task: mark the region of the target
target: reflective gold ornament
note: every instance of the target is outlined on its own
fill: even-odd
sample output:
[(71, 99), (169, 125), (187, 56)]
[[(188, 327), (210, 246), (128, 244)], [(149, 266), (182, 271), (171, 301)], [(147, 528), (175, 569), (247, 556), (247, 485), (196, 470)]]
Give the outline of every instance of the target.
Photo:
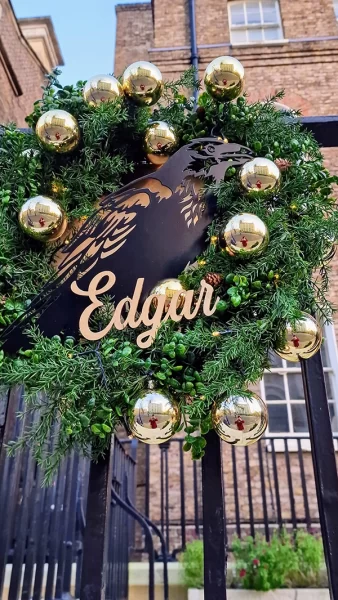
[[(178, 297), (176, 305), (178, 309), (183, 307), (185, 298), (184, 289), (181, 283), (178, 279), (168, 279), (160, 282), (153, 288), (150, 294), (152, 295), (165, 296), (166, 298), (164, 308), (165, 313), (169, 308), (172, 299), (175, 293), (182, 292)], [(153, 301), (154, 306), (156, 306), (156, 297)]]
[(174, 152), (177, 146), (177, 140), (174, 129), (165, 122), (161, 121), (157, 121), (150, 124), (146, 131), (144, 143), (144, 149), (148, 159), (151, 163), (157, 166), (160, 166), (166, 162), (171, 154)]
[(41, 116), (38, 121), (36, 127), (36, 134), (46, 148), (59, 153), (66, 153), (76, 148), (80, 139), (80, 132), (78, 124), (75, 118), (69, 113), (63, 110), (49, 110)]
[(156, 66), (149, 62), (143, 61), (139, 61), (130, 65), (124, 72), (122, 79), (122, 88), (127, 97), (135, 103), (141, 106), (150, 106), (156, 103), (162, 95), (163, 85), (162, 75), (160, 71)]
[(253, 393), (248, 396), (232, 396), (224, 400), (219, 404), (215, 403), (212, 409), (212, 417), (213, 427), (221, 439), (233, 445), (240, 446), (247, 446), (256, 442), (261, 438), (265, 431), (268, 423), (268, 413), (266, 405), (260, 397)]
[(110, 75), (97, 75), (90, 78), (85, 85), (83, 91), (83, 98), (86, 103), (91, 106), (96, 106), (102, 103), (114, 101), (117, 98), (122, 95), (122, 88), (118, 80), (114, 77)]
[(27, 200), (22, 207), (19, 214), (19, 222), (22, 229), (26, 234), (35, 239), (42, 242), (53, 242), (59, 239), (65, 233), (67, 226), (67, 219), (59, 205), (53, 200), (45, 196), (36, 196)]
[(166, 395), (161, 391), (153, 389), (148, 389), (143, 392), (136, 402), (133, 411), (133, 418), (127, 420), (127, 426), (134, 437), (143, 442), (149, 444), (160, 444), (170, 439), (175, 433), (180, 424), (181, 418), (179, 407), (173, 399), (166, 391)]
[(249, 193), (252, 192), (257, 192), (268, 193), (277, 191), (281, 180), (281, 174), (277, 165), (269, 159), (258, 157), (245, 163), (241, 168), (239, 172), (239, 176), (242, 187)]
[(206, 69), (204, 76), (204, 83), (207, 91), (214, 99), (222, 102), (232, 100), (242, 93), (244, 82), (244, 67), (237, 59), (231, 56), (222, 56), (213, 60)]
[(220, 245), (224, 247), (231, 256), (236, 256), (243, 257), (258, 254), (264, 251), (268, 244), (269, 240), (269, 233), (265, 224), (260, 218), (253, 214), (247, 213), (242, 213), (232, 217), (220, 234)]
[(294, 327), (289, 323), (287, 323), (285, 332), (286, 336), (286, 345), (281, 349), (275, 351), (278, 356), (290, 362), (298, 362), (300, 358), (306, 359), (311, 357), (319, 351), (322, 341), (322, 332), (320, 327), (316, 320), (310, 315), (304, 312), (302, 314), (302, 318), (296, 321)]

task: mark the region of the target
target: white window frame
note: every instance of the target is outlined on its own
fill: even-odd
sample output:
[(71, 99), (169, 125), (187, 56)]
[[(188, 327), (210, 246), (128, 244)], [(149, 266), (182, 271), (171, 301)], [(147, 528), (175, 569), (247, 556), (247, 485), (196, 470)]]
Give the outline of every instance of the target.
[[(335, 416), (333, 421), (334, 429), (333, 434), (338, 436), (338, 358), (337, 345), (334, 326), (329, 324), (324, 326), (324, 334), (327, 354), (330, 366), (323, 368), (324, 372), (330, 373), (331, 377), (332, 398), (330, 404), (334, 404), (335, 408)], [(270, 370), (266, 370), (266, 374), (271, 374), (276, 373), (283, 376), (284, 382), (285, 400), (266, 401), (266, 392), (263, 378), (260, 383), (261, 398), (268, 404), (286, 404), (287, 408), (289, 424), (293, 430), (292, 404), (304, 404), (304, 400), (294, 400), (290, 401), (290, 396), (287, 378), (287, 374), (301, 374), (301, 368), (283, 360), (282, 367), (272, 367)], [(269, 437), (275, 439), (274, 446), (276, 452), (285, 452), (284, 438), (291, 438), (287, 441), (288, 451), (297, 451), (298, 447), (296, 438), (302, 438), (301, 444), (302, 450), (311, 451), (309, 436), (308, 432), (296, 432), (292, 431), (284, 432), (270, 432), (267, 426), (266, 434), (267, 448), (271, 451), (271, 444), (268, 440)], [(335, 450), (338, 450), (338, 443), (335, 439)]]
[[(232, 0), (228, 2), (228, 17), (230, 36), (230, 41), (232, 46), (255, 45), (264, 45), (285, 43), (286, 41), (283, 35), (283, 30), (279, 4), (279, 0), (275, 0), (275, 3), (277, 15), (277, 21), (273, 23), (264, 23), (263, 19), (262, 0), (256, 0), (259, 4), (261, 22), (258, 24), (233, 25), (232, 22), (231, 6), (242, 4), (244, 5), (245, 20), (247, 21), (247, 5), (254, 0)], [(271, 28), (275, 28), (278, 26), (281, 33), (281, 37), (275, 40), (264, 40), (264, 31)], [(248, 41), (248, 31), (253, 29), (261, 29), (263, 32), (263, 40), (259, 41)], [(244, 31), (246, 35), (246, 41), (240, 42), (233, 42), (231, 38), (232, 36), (232, 32), (237, 30), (238, 31)]]

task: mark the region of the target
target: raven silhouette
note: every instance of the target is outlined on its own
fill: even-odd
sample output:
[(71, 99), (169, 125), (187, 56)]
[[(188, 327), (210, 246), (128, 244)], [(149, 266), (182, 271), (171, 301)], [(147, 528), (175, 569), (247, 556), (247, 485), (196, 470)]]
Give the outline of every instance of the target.
[(25, 314), (5, 330), (0, 338), (6, 351), (13, 352), (30, 345), (25, 330), (34, 320), (43, 334), (49, 337), (60, 333), (77, 337), (79, 333), (79, 319), (88, 302), (88, 298), (76, 296), (71, 290), (71, 283), (78, 280), (80, 289), (87, 290), (90, 282), (97, 273), (109, 270), (116, 275), (116, 283), (110, 292), (115, 302), (132, 294), (138, 278), (144, 278), (143, 300), (160, 280), (175, 277), (203, 250), (207, 227), (212, 221), (215, 206), (204, 198), (202, 193), (204, 180), (210, 178), (217, 182), (221, 181), (230, 166), (240, 166), (253, 157), (250, 149), (235, 143), (226, 143), (218, 138), (200, 138), (192, 141), (178, 150), (161, 168), (126, 185), (117, 192), (110, 194), (100, 201), (97, 211), (85, 221), (68, 244), (62, 247), (56, 254), (56, 274), (42, 289)]

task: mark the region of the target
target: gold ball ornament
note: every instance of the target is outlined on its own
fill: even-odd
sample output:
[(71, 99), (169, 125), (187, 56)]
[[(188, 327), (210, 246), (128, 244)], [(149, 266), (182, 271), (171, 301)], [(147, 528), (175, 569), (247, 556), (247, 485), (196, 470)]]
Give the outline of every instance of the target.
[(162, 75), (159, 69), (151, 63), (146, 61), (137, 61), (129, 66), (124, 72), (122, 79), (122, 88), (125, 95), (136, 104), (140, 106), (150, 106), (156, 103), (162, 95), (163, 89), (163, 84)]
[(90, 106), (96, 106), (106, 102), (112, 102), (122, 95), (122, 88), (118, 80), (114, 77), (110, 75), (97, 75), (90, 78), (85, 85), (83, 91), (83, 97), (85, 102)]
[(246, 257), (259, 254), (264, 251), (268, 244), (269, 240), (269, 233), (266, 225), (260, 218), (253, 214), (249, 213), (241, 213), (232, 217), (220, 234), (220, 244), (231, 256)]
[(19, 223), (22, 229), (26, 234), (35, 239), (42, 242), (53, 242), (58, 240), (65, 232), (67, 228), (67, 219), (58, 203), (51, 199), (45, 196), (38, 196), (28, 199), (23, 205), (19, 213)]
[(171, 154), (173, 154), (177, 146), (177, 138), (174, 129), (165, 122), (161, 121), (157, 121), (150, 124), (146, 131), (144, 143), (144, 149), (148, 159), (153, 165), (160, 166), (166, 162)]
[(320, 327), (316, 320), (310, 315), (304, 312), (302, 314), (302, 318), (296, 321), (294, 327), (288, 322), (285, 330), (286, 342), (284, 347), (275, 351), (278, 356), (290, 362), (298, 362), (300, 358), (306, 359), (311, 357), (319, 351), (322, 343), (322, 332)]
[(237, 59), (231, 56), (222, 56), (213, 60), (206, 69), (204, 76), (204, 82), (207, 92), (214, 99), (222, 102), (232, 100), (242, 93), (244, 82), (244, 67)]
[(49, 110), (41, 116), (37, 123), (35, 132), (38, 137), (45, 147), (58, 153), (66, 153), (75, 149), (80, 141), (80, 132), (78, 124), (75, 118), (69, 113), (63, 110)]
[(245, 163), (240, 169), (239, 174), (240, 182), (244, 190), (248, 193), (256, 192), (267, 193), (276, 192), (279, 187), (281, 179), (281, 172), (277, 165), (269, 159), (258, 157)]
[[(181, 283), (178, 279), (167, 279), (159, 282), (152, 290), (150, 295), (165, 296), (165, 300), (164, 311), (167, 312), (174, 295), (177, 294), (176, 308), (179, 309), (183, 307), (185, 298), (185, 291)], [(154, 297), (153, 302), (155, 308), (158, 300)]]
[(175, 433), (181, 421), (181, 414), (178, 406), (171, 396), (166, 391), (166, 395), (161, 391), (154, 389), (147, 389), (139, 397), (134, 406), (133, 413), (133, 417), (127, 420), (127, 427), (131, 432), (132, 436), (145, 443), (150, 444), (160, 444), (169, 440)]
[(260, 397), (253, 393), (248, 396), (232, 396), (224, 400), (219, 404), (215, 403), (212, 409), (212, 421), (214, 429), (221, 439), (233, 445), (240, 446), (248, 446), (258, 441), (263, 435), (266, 429), (268, 422), (268, 413), (266, 405)]

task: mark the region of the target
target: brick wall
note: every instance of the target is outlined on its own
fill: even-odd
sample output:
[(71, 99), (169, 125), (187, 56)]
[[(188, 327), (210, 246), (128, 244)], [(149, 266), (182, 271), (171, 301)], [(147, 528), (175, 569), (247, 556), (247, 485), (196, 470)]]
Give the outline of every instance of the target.
[[(1, 91), (0, 98), (0, 122), (5, 123), (11, 121), (15, 121), (18, 125), (22, 127), (26, 126), (24, 117), (32, 111), (34, 101), (41, 97), (41, 86), (44, 80), (44, 70), (41, 64), (22, 35), (18, 26), (13, 12), (8, 0), (2, 0), (3, 11), (0, 21), (0, 37), (7, 59), (1, 51), (0, 55), (0, 87)], [(12, 69), (17, 80), (17, 85), (13, 80), (10, 71)]]
[(151, 4), (147, 3), (135, 4), (121, 5), (116, 5), (116, 35), (115, 58), (115, 65), (114, 70), (117, 75), (122, 74), (125, 68), (134, 61), (148, 59), (148, 50), (151, 46), (153, 41), (153, 26)]

